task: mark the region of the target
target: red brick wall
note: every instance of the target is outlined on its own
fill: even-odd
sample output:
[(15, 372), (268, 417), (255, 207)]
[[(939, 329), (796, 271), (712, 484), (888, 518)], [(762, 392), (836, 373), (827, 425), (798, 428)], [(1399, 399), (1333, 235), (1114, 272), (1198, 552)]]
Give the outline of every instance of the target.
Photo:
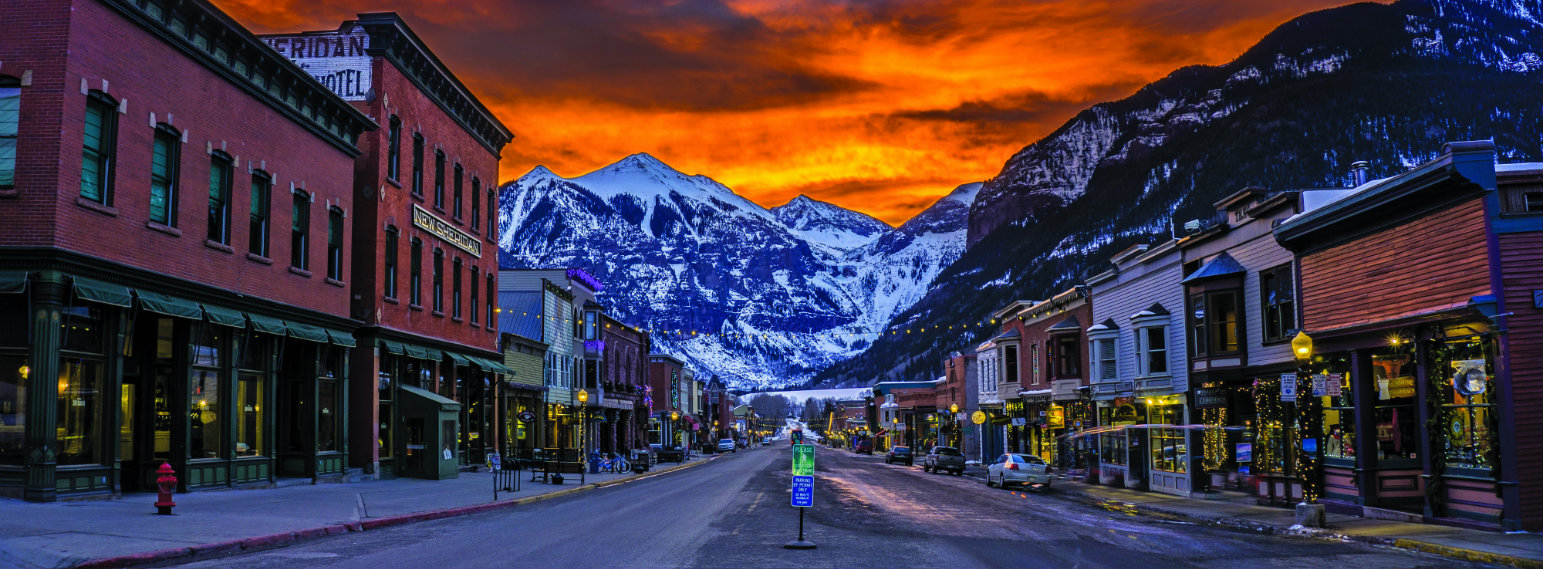
[[(349, 296), (345, 284), (326, 284), (327, 206), (340, 205), (351, 220), (352, 157), (96, 1), (82, 0), (73, 3), (24, 0), (6, 3), (0, 37), (16, 38), (14, 27), (27, 27), (20, 37), (38, 37), (39, 41), (5, 41), (5, 51), (18, 50), (14, 64), (10, 53), (0, 52), (7, 69), (33, 65), (33, 86), (24, 88), (22, 151), (29, 163), (46, 160), (57, 164), (57, 174), (26, 172), (18, 189), (22, 208), (0, 208), (0, 221), (9, 229), (0, 235), (0, 245), (48, 245), (303, 308), (346, 316)], [(79, 91), (83, 78), (93, 88), (126, 102), (127, 113), (118, 114), (117, 161), (112, 216), (77, 204), (86, 96)], [(153, 136), (150, 113), (188, 134), (181, 148), (180, 201), (176, 216), (180, 237), (147, 228), (150, 160)], [(230, 253), (206, 246), (210, 145), (239, 159), (232, 183)], [(272, 201), (270, 265), (246, 258), (251, 177), (247, 169), (263, 165), (276, 176)], [(309, 277), (289, 272), (290, 183), (312, 192)], [(51, 14), (60, 19), (70, 7), (68, 61), (59, 66), (63, 26), (52, 20), (32, 30), (36, 18)], [(27, 230), (10, 231), (19, 218)], [(345, 264), (350, 249), (344, 242)]]
[(9, 0), (0, 3), (0, 45), (0, 73), (19, 79), (30, 71), (32, 84), (22, 88), (16, 190), (0, 195), (0, 245), (43, 246), (50, 244), (55, 211), (54, 188), (58, 187), (60, 144), (59, 132), (63, 114), (63, 94), (65, 87), (65, 55), (68, 49), (70, 12), (69, 2), (58, 0)]
[[(1070, 317), (1074, 316), (1078, 319), (1079, 329), (1077, 333), (1079, 349), (1079, 374), (1076, 378), (1084, 386), (1089, 384), (1089, 376), (1085, 330), (1091, 323), (1091, 303), (1082, 303), (1075, 308), (1054, 314), (1026, 326), (1024, 333), (1024, 340), (1020, 357), (1022, 378), (1021, 389), (1030, 390), (1050, 389), (1053, 380), (1071, 378), (1058, 376), (1054, 360), (1054, 343), (1048, 344), (1054, 336), (1046, 330)], [(1034, 384), (1034, 347), (1038, 345), (1040, 376), (1038, 385)], [(1008, 394), (1002, 394), (1004, 399), (1012, 396)]]
[(1304, 328), (1314, 332), (1398, 318), (1420, 313), (1465, 305), (1472, 296), (1490, 293), (1482, 202), (1475, 199), (1437, 213), (1301, 258), (1301, 284)]
[(681, 403), (685, 404), (688, 391), (684, 379), (681, 366), (670, 362), (651, 362), (648, 365), (649, 384), (653, 389), (652, 395), (653, 401), (652, 409), (654, 414), (680, 409), (671, 405), (670, 388), (670, 371), (676, 371), (681, 381)]
[[(357, 161), (361, 193), (372, 198), (361, 218), (361, 228), (355, 235), (355, 247), (376, 252), (373, 256), (357, 258), (353, 273), (360, 282), (354, 287), (362, 305), (355, 313), (363, 319), (386, 327), (482, 349), (496, 349), (496, 322), (488, 322), (482, 304), (487, 302), (485, 274), (497, 274), (496, 228), (486, 228), (486, 191), (497, 186), (498, 157), (475, 140), (392, 64), (378, 57), (373, 63), (373, 87), (378, 95), (372, 102), (355, 103), (382, 127), (365, 135), (359, 144), (365, 154)], [(483, 239), (480, 259), (411, 224), (412, 205), (418, 204), (465, 232)], [(467, 282), (473, 265), (479, 268), (478, 325), (471, 325), (468, 288), (462, 291), (463, 321), (452, 320), (453, 259), (460, 257)], [(385, 229), (390, 225), (399, 228), (397, 296), (396, 303), (384, 298)], [(424, 296), (422, 310), (409, 307), (411, 240), (415, 235), (424, 242), (422, 288)], [(435, 246), (445, 250), (445, 308), (443, 316), (432, 315), (432, 259)], [(401, 120), (400, 181), (387, 181), (389, 120), (393, 114)], [(422, 199), (411, 196), (413, 133), (422, 133), (425, 143)], [(434, 150), (445, 152), (445, 210), (434, 210)], [(462, 218), (453, 217), (454, 165), (458, 163), (464, 168)], [(471, 198), (473, 177), (483, 182), (477, 231), (471, 228)]]

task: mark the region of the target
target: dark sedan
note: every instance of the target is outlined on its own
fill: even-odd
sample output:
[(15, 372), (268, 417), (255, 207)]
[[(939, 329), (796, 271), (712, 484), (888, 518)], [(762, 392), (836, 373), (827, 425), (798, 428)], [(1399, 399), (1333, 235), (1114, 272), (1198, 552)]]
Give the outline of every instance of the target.
[(914, 463), (913, 453), (909, 447), (896, 446), (891, 448), (886, 455), (885, 462), (888, 464), (897, 464), (902, 462), (908, 466), (912, 466)]

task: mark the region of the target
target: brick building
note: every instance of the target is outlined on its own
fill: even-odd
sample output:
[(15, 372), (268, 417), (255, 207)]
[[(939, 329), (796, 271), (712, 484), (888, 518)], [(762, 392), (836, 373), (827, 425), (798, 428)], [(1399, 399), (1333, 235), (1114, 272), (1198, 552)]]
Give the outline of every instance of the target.
[(601, 314), (603, 326), (600, 332), (604, 348), (602, 389), (609, 409), (614, 409), (613, 420), (605, 425), (602, 448), (608, 451), (625, 454), (629, 450), (646, 446), (645, 433), (647, 426), (648, 412), (643, 400), (648, 383), (648, 357), (650, 342), (648, 333), (619, 321), (606, 314)]
[(347, 270), (352, 299), (348, 312), (362, 322), (351, 372), (352, 465), (377, 475), (407, 474), (395, 458), (421, 463), (415, 453), (427, 446), (423, 429), (409, 429), (402, 411), (433, 395), (461, 404), (455, 440), (438, 444), (456, 452), (461, 463), (480, 463), (495, 444), (498, 421), (492, 386), (504, 372), (495, 315), (497, 283), (496, 185), (500, 153), (513, 136), (395, 13), (372, 13), (344, 22), (335, 30), (264, 36), (262, 40), (279, 54), (294, 61), (382, 127), (360, 138), (352, 188), (357, 202), (351, 238), (355, 249), (373, 254), (355, 256)]
[(675, 444), (685, 445), (688, 441), (684, 435), (689, 417), (686, 399), (690, 397), (690, 376), (682, 361), (670, 355), (655, 353), (649, 355), (648, 374), (648, 386), (645, 390), (645, 403), (650, 412), (650, 443)]
[(342, 476), (349, 452), (342, 408), (354, 322), (349, 307), (353, 176), (358, 137), (374, 128), (372, 121), (206, 1), (13, 0), (0, 8), (0, 134), (0, 187), (0, 312), (7, 322), (30, 322), (0, 333), (0, 492), (40, 501), (148, 490), (160, 462), (175, 467), (183, 490), (275, 483), (275, 478)]

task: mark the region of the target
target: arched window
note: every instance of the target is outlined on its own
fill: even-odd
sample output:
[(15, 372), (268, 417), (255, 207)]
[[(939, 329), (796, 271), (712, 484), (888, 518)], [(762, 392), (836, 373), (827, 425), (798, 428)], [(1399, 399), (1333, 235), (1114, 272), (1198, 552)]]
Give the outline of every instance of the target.
[(153, 136), (152, 161), (150, 172), (150, 209), (149, 218), (151, 222), (175, 228), (178, 224), (177, 214), (179, 198), (180, 158), (180, 132), (169, 124), (161, 123), (156, 125)]
[(230, 241), (230, 214), (231, 188), (233, 173), (233, 160), (231, 156), (222, 151), (214, 151), (211, 156), (209, 182), (208, 225), (207, 240), (227, 246)]
[(422, 241), (415, 237), (411, 239), (410, 254), (410, 297), (409, 301), (411, 306), (422, 306), (421, 291), (422, 251)]
[(383, 286), (384, 297), (393, 299), (397, 297), (397, 278), (399, 231), (395, 226), (387, 226), (385, 240)]
[(260, 257), (268, 258), (269, 254), (269, 236), (270, 228), (272, 176), (261, 169), (252, 172), (249, 226), (249, 252)]
[(460, 257), (456, 257), (452, 263), (452, 294), (451, 298), (452, 306), (452, 317), (459, 320), (462, 316), (462, 272), (463, 264)]
[(20, 115), (20, 82), (17, 78), (0, 74), (0, 190), (15, 188), (16, 158), (18, 150)]
[(470, 269), (470, 277), (468, 281), (468, 285), (470, 296), (470, 300), (468, 306), (468, 310), (470, 321), (473, 325), (477, 324), (479, 320), (479, 279), (480, 273), (479, 269), (476, 265), (472, 265)]
[(117, 118), (117, 101), (105, 93), (93, 90), (88, 93), (82, 145), (81, 198), (101, 204), (111, 206), (113, 202), (112, 194), (116, 163)]
[(453, 173), (453, 187), (452, 214), (453, 218), (457, 220), (461, 219), (463, 210), (463, 176), (464, 172), (461, 164), (455, 163)]
[(399, 180), (401, 121), (397, 115), (393, 115), (389, 118), (388, 135), (387, 177), (392, 180)]
[(419, 133), (414, 133), (413, 138), (412, 174), (411, 191), (413, 195), (423, 197), (424, 185), (423, 175), (425, 142), (423, 136)]
[(434, 312), (442, 315), (443, 309), (444, 275), (443, 250), (436, 248), (433, 255), (432, 294), (432, 308)]
[(473, 175), (471, 182), (470, 202), (471, 200), (470, 223), (473, 232), (478, 231), (480, 223), (481, 201), (480, 197), (482, 193), (480, 179)]
[(309, 212), (310, 202), (309, 194), (302, 190), (295, 189), (293, 195), (292, 225), (291, 238), (291, 267), (303, 270), (308, 269), (309, 258), (308, 253)]

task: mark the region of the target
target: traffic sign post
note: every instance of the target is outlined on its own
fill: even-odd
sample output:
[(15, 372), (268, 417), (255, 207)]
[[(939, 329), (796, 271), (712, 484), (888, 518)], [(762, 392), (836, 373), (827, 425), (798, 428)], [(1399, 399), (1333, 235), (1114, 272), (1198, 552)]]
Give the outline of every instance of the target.
[(796, 541), (786, 543), (784, 548), (795, 549), (814, 549), (816, 545), (804, 539), (804, 515), (805, 509), (813, 506), (814, 467), (815, 449), (813, 445), (805, 444), (794, 444), (792, 459), (792, 490), (791, 505), (799, 510), (799, 535)]

